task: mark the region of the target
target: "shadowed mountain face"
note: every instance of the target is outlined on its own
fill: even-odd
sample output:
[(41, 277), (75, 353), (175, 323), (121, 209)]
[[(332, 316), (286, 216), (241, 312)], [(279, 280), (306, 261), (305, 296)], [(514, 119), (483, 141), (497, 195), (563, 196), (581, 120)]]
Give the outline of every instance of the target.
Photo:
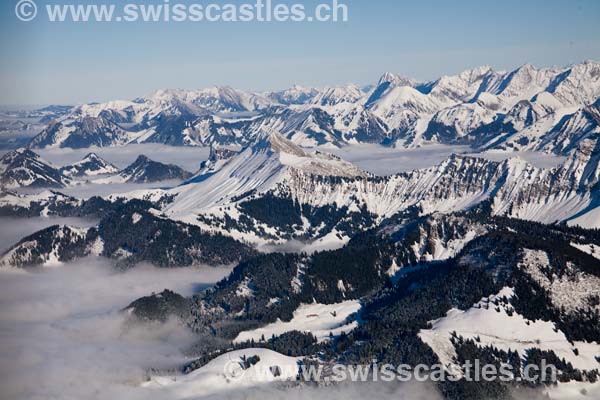
[(18, 149), (5, 154), (0, 160), (0, 186), (2, 189), (27, 188), (61, 188), (67, 185), (71, 181), (61, 171), (57, 170), (35, 153), (26, 149)]
[(175, 165), (169, 164), (169, 165), (154, 161), (143, 155), (140, 155), (133, 163), (121, 171), (120, 176), (124, 178), (125, 182), (134, 183), (143, 183), (156, 182), (168, 180), (185, 180), (191, 177), (192, 174)]

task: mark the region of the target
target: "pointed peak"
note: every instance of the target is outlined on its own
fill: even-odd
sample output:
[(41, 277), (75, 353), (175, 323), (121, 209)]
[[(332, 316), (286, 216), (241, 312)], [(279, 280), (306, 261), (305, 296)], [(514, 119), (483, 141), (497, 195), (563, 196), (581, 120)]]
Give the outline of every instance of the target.
[(150, 159), (150, 158), (145, 155), (141, 154), (136, 158), (135, 163), (144, 162), (152, 161)]
[(395, 81), (399, 78), (396, 75), (390, 72), (385, 72), (380, 78), (378, 84), (379, 85), (380, 85), (384, 83), (390, 83)]
[(470, 83), (475, 81), (479, 79), (483, 76), (493, 71), (492, 67), (488, 65), (483, 65), (485, 66), (481, 66), (465, 70), (458, 75), (459, 78), (466, 81)]
[(408, 78), (389, 72), (385, 72), (380, 78), (377, 86), (380, 86), (384, 84), (388, 84), (398, 86), (414, 86), (414, 81)]
[(94, 152), (90, 152), (82, 159), (85, 160), (100, 160), (103, 159)]
[(522, 75), (526, 74), (527, 75), (531, 75), (538, 71), (537, 70), (536, 67), (531, 64), (527, 63), (526, 63), (517, 68), (513, 73), (516, 75)]

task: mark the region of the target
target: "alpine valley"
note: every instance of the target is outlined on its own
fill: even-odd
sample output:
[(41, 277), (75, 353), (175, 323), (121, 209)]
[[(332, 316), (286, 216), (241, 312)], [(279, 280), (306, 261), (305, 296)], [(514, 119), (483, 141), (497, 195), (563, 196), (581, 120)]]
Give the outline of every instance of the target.
[[(5, 218), (86, 218), (96, 221), (90, 226), (52, 225), (20, 239), (0, 257), (0, 273), (40, 270), (95, 258), (110, 262), (116, 271), (128, 271), (145, 262), (159, 268), (233, 267), (231, 274), (210, 288), (186, 296), (166, 289), (121, 306), (130, 324), (166, 324), (175, 320), (194, 335), (194, 344), (186, 349), (187, 361), (170, 370), (149, 369), (143, 388), (194, 399), (269, 384), (282, 390), (320, 385), (290, 370), (301, 365), (322, 365), (326, 375), (334, 364), (441, 364), (455, 379), (436, 383), (435, 390), (444, 399), (597, 398), (600, 388), (600, 63), (588, 61), (562, 68), (537, 68), (527, 64), (507, 73), (484, 66), (424, 83), (387, 72), (367, 90), (354, 85), (324, 88), (293, 87), (279, 92), (252, 93), (221, 86), (199, 90), (162, 90), (134, 100), (47, 108), (30, 112), (27, 118), (38, 118), (42, 129), (26, 146), (6, 152), (0, 160), (0, 217)], [(526, 367), (549, 359), (560, 372), (550, 380), (469, 381), (462, 366), (475, 360), (510, 364), (520, 379)], [(169, 161), (136, 153), (126, 165), (110, 158), (110, 153), (157, 145), (172, 149), (204, 148), (209, 157), (199, 158), (194, 169)], [(418, 154), (443, 149), (457, 149), (428, 165), (380, 174), (359, 161), (361, 157), (377, 162), (378, 154)], [(244, 373), (243, 380), (229, 380), (222, 371), (233, 360)], [(56, 158), (82, 150), (82, 159), (59, 165)], [(261, 366), (272, 371), (266, 382), (251, 378)]]

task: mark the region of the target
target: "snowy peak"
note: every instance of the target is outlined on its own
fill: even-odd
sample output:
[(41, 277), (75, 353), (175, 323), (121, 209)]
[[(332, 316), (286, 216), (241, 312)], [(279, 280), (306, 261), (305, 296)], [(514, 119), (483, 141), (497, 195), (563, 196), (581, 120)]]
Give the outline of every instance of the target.
[(115, 166), (106, 161), (94, 153), (89, 153), (80, 161), (64, 167), (60, 171), (65, 175), (71, 177), (87, 177), (103, 175), (117, 174), (120, 170)]
[(574, 105), (589, 104), (595, 102), (600, 96), (600, 63), (592, 61), (587, 61), (580, 64), (576, 64), (556, 78), (549, 87), (548, 91), (554, 95), (559, 100), (565, 104)]
[(346, 86), (327, 88), (315, 98), (314, 103), (315, 104), (325, 107), (332, 107), (347, 103), (354, 104), (359, 102), (363, 98), (364, 94), (357, 85), (346, 85)]
[(64, 119), (51, 124), (28, 144), (30, 148), (65, 147), (77, 149), (95, 146), (101, 147), (108, 146), (123, 145), (127, 143), (131, 140), (131, 133), (126, 131), (116, 123), (101, 115), (97, 117), (85, 115), (83, 116), (77, 116), (73, 119)]
[(466, 102), (472, 99), (480, 91), (482, 84), (494, 79), (495, 72), (489, 67), (481, 67), (467, 70), (457, 75), (451, 76), (444, 76), (434, 82), (424, 86), (422, 90), (427, 94), (441, 103), (449, 105), (459, 102)]
[(133, 163), (123, 170), (120, 174), (124, 181), (130, 183), (144, 183), (157, 182), (169, 180), (185, 180), (190, 178), (192, 174), (175, 165), (169, 165), (154, 161), (144, 155), (140, 155)]
[(518, 99), (528, 99), (532, 97), (536, 94), (545, 90), (559, 71), (552, 69), (536, 69), (533, 65), (526, 64), (509, 73), (496, 87), (487, 88), (487, 90), (499, 96), (507, 101), (514, 101)]
[(352, 164), (330, 154), (319, 152), (309, 153), (277, 133), (271, 133), (268, 137), (268, 142), (272, 150), (279, 155), (279, 161), (283, 164), (304, 172), (316, 175), (325, 176), (355, 177), (360, 176), (364, 177), (368, 174)]
[(65, 176), (58, 170), (42, 159), (39, 155), (28, 149), (18, 149), (5, 154), (0, 160), (0, 186), (2, 189), (29, 188), (38, 188), (42, 187), (53, 188), (60, 188), (64, 187), (70, 183), (69, 178)]
[[(50, 125), (31, 141), (30, 148), (59, 147), (82, 148), (93, 146), (118, 146), (130, 143), (161, 143), (178, 146), (233, 145), (243, 147), (251, 144), (261, 131), (277, 131), (297, 143), (309, 147), (327, 144), (342, 146), (346, 144), (371, 143), (412, 147), (429, 143), (465, 144), (480, 150), (538, 150), (560, 153), (564, 148), (575, 149), (576, 143), (554, 148), (552, 136), (561, 118), (596, 102), (600, 97), (600, 63), (589, 61), (564, 68), (539, 68), (526, 64), (510, 72), (496, 71), (487, 66), (473, 68), (451, 76), (445, 76), (428, 83), (420, 83), (389, 72), (381, 76), (376, 87), (367, 94), (354, 85), (318, 89), (295, 86), (286, 90), (261, 94), (237, 90), (229, 87), (213, 87), (197, 90), (159, 90), (146, 97), (130, 101), (114, 101), (75, 107)], [(569, 135), (576, 139), (579, 135)]]
[(403, 87), (407, 87), (412, 88), (416, 85), (414, 81), (410, 79), (388, 72), (388, 73), (383, 74), (374, 90), (372, 91), (371, 95), (364, 105), (367, 107), (369, 107), (378, 101), (392, 90), (395, 88)]
[(177, 102), (181, 102), (191, 104), (202, 109), (214, 112), (249, 112), (259, 110), (269, 105), (270, 101), (262, 96), (237, 90), (227, 86), (219, 87), (214, 87), (197, 90), (159, 90), (139, 101), (149, 102), (155, 104), (172, 104)]
[(389, 72), (385, 72), (380, 78), (377, 84), (377, 87), (387, 84), (391, 86), (407, 86), (414, 87), (416, 83), (415, 81), (409, 78)]
[(311, 103), (314, 99), (319, 93), (318, 89), (312, 88), (307, 88), (297, 85), (295, 85), (290, 88), (282, 91), (270, 93), (269, 98), (280, 104), (287, 105), (300, 105), (304, 104)]

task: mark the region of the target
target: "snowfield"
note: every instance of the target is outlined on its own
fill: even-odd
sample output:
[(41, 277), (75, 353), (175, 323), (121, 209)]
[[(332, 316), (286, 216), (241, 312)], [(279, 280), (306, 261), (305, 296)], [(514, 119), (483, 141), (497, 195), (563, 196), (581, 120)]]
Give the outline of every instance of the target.
[[(513, 350), (524, 356), (527, 349), (535, 347), (544, 350), (552, 350), (561, 358), (565, 359), (578, 369), (585, 370), (598, 369), (600, 365), (595, 358), (600, 356), (600, 344), (594, 343), (576, 342), (572, 346), (562, 331), (556, 330), (553, 323), (541, 321), (528, 321), (516, 312), (511, 316), (507, 313), (507, 308), (501, 305), (498, 312), (492, 302), (505, 296), (510, 299), (513, 295), (512, 288), (504, 288), (500, 293), (487, 299), (483, 299), (473, 307), (465, 311), (454, 309), (450, 310), (445, 317), (432, 321), (432, 328), (419, 333), (420, 338), (433, 349), (444, 365), (448, 366), (451, 371), (457, 371), (454, 361), (456, 354), (453, 346), (450, 341), (451, 333), (455, 332), (466, 339), (480, 338), (480, 346), (490, 345), (504, 351)], [(580, 355), (575, 355), (573, 349), (578, 349)]]
[(359, 300), (350, 300), (341, 303), (326, 305), (317, 303), (301, 305), (295, 312), (292, 320), (288, 322), (278, 321), (261, 328), (251, 331), (241, 332), (233, 342), (238, 343), (253, 340), (260, 341), (263, 336), (267, 340), (274, 335), (278, 336), (291, 331), (311, 332), (320, 341), (328, 340), (330, 333), (337, 336), (344, 332), (348, 333), (358, 325), (357, 321), (347, 322), (348, 317), (360, 310), (361, 306)]
[[(227, 353), (218, 357), (199, 369), (185, 376), (155, 377), (141, 386), (165, 393), (169, 398), (174, 397), (179, 399), (196, 398), (212, 395), (217, 395), (221, 392), (246, 389), (271, 383), (295, 380), (298, 373), (298, 358), (288, 357), (267, 349), (246, 349)], [(245, 368), (244, 361), (256, 356), (261, 359), (254, 365)]]
[(591, 255), (598, 259), (600, 259), (600, 246), (599, 246), (592, 244), (581, 244), (571, 243), (571, 246), (581, 251)]

